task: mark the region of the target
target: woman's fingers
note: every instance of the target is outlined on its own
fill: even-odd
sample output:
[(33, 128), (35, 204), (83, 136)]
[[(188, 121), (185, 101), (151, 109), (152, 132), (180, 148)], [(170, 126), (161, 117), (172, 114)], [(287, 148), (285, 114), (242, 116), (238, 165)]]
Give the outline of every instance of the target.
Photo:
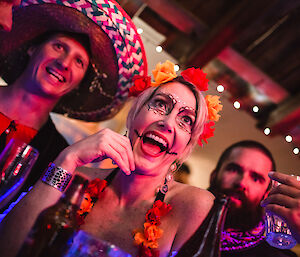
[(132, 169), (134, 171), (134, 160), (133, 156), (132, 149), (129, 139), (109, 129), (103, 129), (97, 133), (82, 140), (70, 146), (63, 151), (59, 158), (60, 162), (64, 163), (65, 167), (75, 168), (91, 162), (96, 160), (100, 161), (106, 158), (110, 158), (119, 165), (119, 166), (126, 174), (130, 174)]
[(113, 160), (127, 175), (131, 174), (130, 159), (129, 152), (133, 150), (130, 149), (132, 148), (128, 149), (128, 146), (124, 146), (120, 144), (112, 144), (110, 145), (111, 149), (111, 153), (107, 153), (109, 158), (113, 159)]

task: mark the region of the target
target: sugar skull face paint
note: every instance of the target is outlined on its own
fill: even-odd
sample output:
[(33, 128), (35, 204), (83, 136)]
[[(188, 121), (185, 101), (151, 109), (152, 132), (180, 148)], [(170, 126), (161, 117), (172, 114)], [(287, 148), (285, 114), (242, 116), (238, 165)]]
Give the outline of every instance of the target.
[(153, 96), (148, 103), (148, 110), (150, 110), (157, 114), (164, 116), (168, 116), (174, 109), (174, 108), (178, 102), (182, 105), (179, 109), (177, 114), (175, 118), (177, 125), (182, 129), (190, 134), (191, 134), (194, 125), (195, 119), (195, 109), (191, 107), (187, 106), (186, 102), (181, 101), (179, 97), (177, 95), (160, 92)]

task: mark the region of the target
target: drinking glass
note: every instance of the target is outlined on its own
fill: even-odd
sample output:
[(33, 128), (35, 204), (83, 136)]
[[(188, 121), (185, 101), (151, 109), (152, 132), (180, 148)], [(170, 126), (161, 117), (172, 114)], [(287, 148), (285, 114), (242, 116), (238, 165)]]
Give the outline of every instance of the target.
[[(293, 237), (291, 232), (286, 222), (282, 219), (276, 215), (271, 213), (272, 212), (267, 212), (266, 215), (265, 219), (266, 235), (266, 240), (271, 246), (282, 249), (290, 249), (294, 247), (297, 243), (296, 239)], [(272, 187), (276, 187), (276, 186), (280, 185), (280, 183), (276, 181), (272, 181)], [(300, 181), (300, 176), (296, 176), (298, 181), (299, 179)]]
[(106, 241), (100, 239), (84, 231), (80, 230), (74, 238), (72, 245), (64, 257), (131, 257), (131, 255), (125, 252), (116, 246)]
[(39, 154), (37, 150), (31, 146), (27, 144), (22, 141), (15, 139), (11, 139), (4, 149), (0, 155), (0, 210), (16, 195), (26, 179), (32, 167), (36, 161)]

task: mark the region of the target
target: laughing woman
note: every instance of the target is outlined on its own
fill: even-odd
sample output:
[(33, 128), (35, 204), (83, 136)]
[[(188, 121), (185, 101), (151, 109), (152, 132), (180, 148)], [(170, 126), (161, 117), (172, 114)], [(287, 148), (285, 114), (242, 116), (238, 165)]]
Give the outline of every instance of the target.
[[(110, 172), (109, 181), (96, 202), (92, 204), (92, 209), (87, 213), (82, 209), (80, 214), (84, 213), (84, 220), (81, 229), (93, 235), (116, 245), (134, 256), (167, 256), (174, 255), (195, 232), (202, 223), (213, 205), (214, 197), (208, 191), (172, 181), (172, 174), (189, 155), (193, 147), (202, 140), (206, 141), (208, 135), (212, 133), (213, 120), (218, 120), (219, 116), (217, 112), (222, 108), (216, 96), (203, 97), (201, 91), (207, 90), (208, 82), (203, 72), (199, 69), (190, 68), (182, 72), (178, 78), (174, 70), (174, 65), (168, 61), (162, 65), (158, 64), (153, 73), (155, 80), (151, 85), (147, 77), (136, 79), (134, 87), (130, 89), (130, 94), (134, 96), (138, 95), (127, 117), (128, 138), (107, 129), (102, 130), (95, 134), (65, 149), (54, 162), (52, 166), (64, 168), (65, 172), (73, 175), (78, 168), (96, 159), (110, 158), (120, 167)], [(1, 235), (5, 233), (5, 242), (13, 242), (14, 248), (18, 248), (41, 210), (56, 202), (62, 193), (41, 179), (35, 186), (12, 211), (2, 225)], [(107, 170), (97, 170), (87, 173), (91, 179), (99, 178), (104, 180), (109, 174)], [(18, 233), (14, 232), (14, 228), (18, 228)]]

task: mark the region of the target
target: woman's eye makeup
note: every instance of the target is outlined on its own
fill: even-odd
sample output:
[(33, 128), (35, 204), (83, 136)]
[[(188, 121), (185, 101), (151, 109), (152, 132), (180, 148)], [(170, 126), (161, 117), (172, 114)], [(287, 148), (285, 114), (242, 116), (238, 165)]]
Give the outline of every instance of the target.
[[(152, 110), (154, 113), (162, 115), (169, 115), (172, 111), (177, 103), (176, 99), (171, 95), (163, 94), (157, 94), (149, 101), (148, 106), (148, 110)], [(188, 107), (181, 107), (179, 110), (178, 114), (176, 116), (176, 121), (179, 127), (186, 131), (186, 132), (191, 133), (194, 125), (195, 119), (195, 112), (192, 108)]]
[(158, 112), (159, 113), (163, 115), (167, 115), (171, 112), (173, 108), (173, 104), (172, 99), (169, 98), (165, 96), (157, 95), (150, 101), (148, 105), (148, 109), (151, 109)]

